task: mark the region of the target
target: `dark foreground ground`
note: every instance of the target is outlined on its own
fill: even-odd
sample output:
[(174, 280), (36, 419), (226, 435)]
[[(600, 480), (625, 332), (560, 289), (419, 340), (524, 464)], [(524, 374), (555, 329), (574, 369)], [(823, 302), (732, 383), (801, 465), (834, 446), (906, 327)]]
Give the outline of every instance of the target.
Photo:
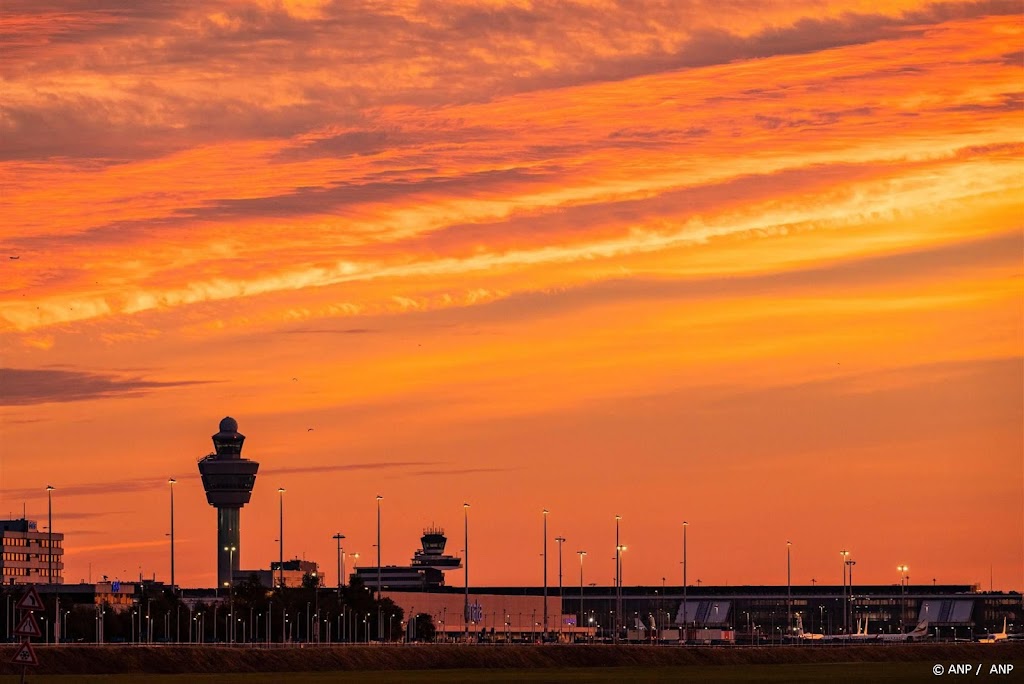
[[(169, 684), (261, 684), (301, 682), (441, 682), (450, 683), (489, 682), (808, 682), (894, 682), (963, 680), (967, 678), (948, 674), (950, 666), (972, 665), (971, 681), (1024, 681), (1024, 642), (993, 645), (961, 644), (925, 644), (828, 647), (798, 646), (767, 648), (695, 648), (627, 646), (498, 646), (432, 645), (389, 647), (355, 646), (273, 650), (214, 647), (89, 647), (37, 648), (41, 666), (28, 669), (28, 682), (118, 684), (159, 682)], [(7, 664), (15, 649), (0, 647), (0, 683), (17, 682), (21, 667)], [(990, 674), (993, 665), (1015, 665), (1011, 674)], [(939, 664), (944, 669), (941, 677), (932, 671)]]

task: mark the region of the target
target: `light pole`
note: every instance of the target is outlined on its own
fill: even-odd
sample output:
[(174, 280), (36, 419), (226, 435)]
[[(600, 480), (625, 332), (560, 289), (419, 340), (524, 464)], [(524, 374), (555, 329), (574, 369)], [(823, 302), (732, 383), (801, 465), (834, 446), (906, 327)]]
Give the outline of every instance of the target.
[(584, 579), (583, 566), (584, 556), (588, 553), (584, 550), (577, 551), (580, 558), (580, 608), (578, 622), (578, 626), (582, 624), (584, 617), (584, 588)]
[(842, 622), (844, 632), (848, 634), (848, 628), (846, 602), (846, 586), (847, 588), (846, 572), (847, 566), (846, 559), (849, 554), (849, 552), (845, 549), (840, 552), (842, 559), (843, 582), (842, 587), (842, 598), (840, 602), (843, 617)]
[[(618, 608), (621, 609), (623, 602), (622, 591), (623, 569), (623, 552), (628, 549), (626, 545), (621, 545), (617, 548), (618, 556), (618, 565), (619, 591), (619, 595)], [(619, 617), (619, 630), (626, 626), (623, 620)]]
[(283, 495), (287, 489), (281, 487), (278, 489), (279, 497), (279, 579), (278, 586), (283, 590), (284, 585), (283, 580)]
[(223, 549), (229, 552), (229, 603), (230, 617), (231, 633), (224, 635), (229, 643), (234, 643), (235, 621), (233, 602), (233, 555), (236, 550), (236, 546), (230, 546)]
[(683, 569), (683, 632), (682, 636), (684, 641), (686, 640), (686, 631), (688, 627), (687, 583), (687, 534), (688, 522), (683, 520), (683, 562), (682, 560)]
[[(380, 503), (383, 498), (379, 493), (376, 497), (377, 507), (377, 593), (376, 598), (378, 602), (380, 601), (381, 583), (381, 510)], [(380, 631), (380, 611), (378, 611), (378, 631)]]
[(621, 607), (620, 563), (619, 561), (621, 548), (620, 543), (620, 524), (621, 516), (615, 515), (616, 527), (616, 551), (615, 560), (616, 564), (615, 573), (615, 618), (613, 626), (614, 631), (613, 640), (616, 644), (619, 639), (619, 626)]
[(382, 629), (382, 610), (380, 601), (381, 599), (382, 579), (381, 572), (381, 508), (380, 503), (383, 498), (379, 493), (376, 497), (377, 507), (377, 592), (376, 596), (378, 612), (377, 628), (377, 636), (380, 641)]
[(849, 568), (848, 572), (849, 580), (849, 594), (850, 598), (849, 605), (848, 631), (853, 625), (854, 602), (852, 572), (856, 561), (850, 560), (846, 560), (845, 565)]
[(792, 623), (792, 610), (791, 587), (791, 543), (788, 539), (786, 543), (787, 553), (787, 635), (791, 629)]
[(173, 477), (168, 480), (170, 497), (170, 566), (171, 588), (173, 594), (175, 591), (175, 564), (174, 509), (174, 489), (173, 485), (177, 482)]
[[(560, 536), (555, 538), (555, 540), (558, 544), (559, 568), (559, 588), (558, 592), (559, 602), (559, 616), (561, 615), (563, 594), (562, 581), (562, 544), (567, 540)], [(560, 616), (559, 618), (558, 632), (560, 636), (562, 632), (562, 621)]]
[(899, 625), (900, 623), (900, 632), (904, 633), (904, 622), (906, 611), (905, 604), (906, 582), (907, 577), (905, 573), (909, 570), (908, 566), (900, 564), (902, 565), (897, 566), (897, 570), (901, 573), (901, 611)]
[(544, 587), (543, 592), (544, 601), (543, 612), (543, 630), (542, 639), (546, 638), (548, 630), (548, 616), (547, 593), (547, 518), (549, 511), (545, 508), (543, 511), (543, 561), (544, 565), (543, 572), (543, 583)]
[(315, 643), (320, 643), (320, 624), (319, 601), (319, 588), (321, 582), (317, 572), (311, 573), (315, 583), (314, 589), (315, 603), (315, 613), (317, 630)]
[(465, 590), (464, 613), (464, 626), (465, 638), (468, 642), (469, 632), (469, 602), (468, 579), (469, 570), (468, 525), (468, 510), (471, 506), (467, 503), (464, 503), (464, 561), (465, 565), (464, 580)]
[(339, 596), (343, 585), (343, 574), (341, 562), (341, 555), (342, 549), (341, 544), (341, 540), (345, 539), (345, 536), (339, 532), (332, 537), (337, 541), (337, 557), (338, 579), (337, 585), (339, 594)]
[(47, 485), (46, 489), (48, 497), (48, 557), (49, 561), (48, 570), (48, 584), (53, 584), (53, 559), (52, 528), (52, 492), (55, 488), (51, 485)]
[[(666, 599), (666, 577), (662, 577), (662, 589), (661, 600), (658, 607), (659, 613), (659, 618)], [(663, 631), (668, 629), (668, 611), (664, 611), (666, 616), (665, 620), (662, 624), (662, 631), (659, 631), (658, 636), (659, 643), (662, 639), (662, 635)]]

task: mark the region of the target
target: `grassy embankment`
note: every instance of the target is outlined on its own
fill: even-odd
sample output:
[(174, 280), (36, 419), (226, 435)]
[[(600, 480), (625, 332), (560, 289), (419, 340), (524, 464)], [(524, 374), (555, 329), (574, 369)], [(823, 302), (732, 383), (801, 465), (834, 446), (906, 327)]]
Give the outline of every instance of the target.
[[(1014, 680), (1024, 673), (1024, 642), (997, 645), (935, 644), (830, 647), (798, 646), (775, 648), (676, 648), (633, 646), (537, 646), (433, 645), (390, 647), (351, 646), (327, 648), (256, 649), (212, 647), (39, 647), (40, 667), (29, 669), (31, 682), (71, 682), (115, 684), (131, 682), (268, 684), (272, 682), (327, 681), (424, 682), (601, 682), (624, 681), (819, 682), (932, 680), (932, 664), (974, 663), (1015, 663)], [(20, 667), (8, 664), (14, 648), (0, 647), (0, 682), (14, 681)]]

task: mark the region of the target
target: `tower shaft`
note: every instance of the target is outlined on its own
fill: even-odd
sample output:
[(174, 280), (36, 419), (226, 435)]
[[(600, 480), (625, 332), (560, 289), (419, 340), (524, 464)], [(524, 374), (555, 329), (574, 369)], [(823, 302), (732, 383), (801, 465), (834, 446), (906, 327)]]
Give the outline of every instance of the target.
[[(218, 552), (217, 573), (217, 582), (219, 587), (224, 587), (226, 583), (239, 581), (240, 555), (240, 508), (232, 507), (217, 507), (217, 548)], [(234, 553), (229, 549), (235, 548)]]

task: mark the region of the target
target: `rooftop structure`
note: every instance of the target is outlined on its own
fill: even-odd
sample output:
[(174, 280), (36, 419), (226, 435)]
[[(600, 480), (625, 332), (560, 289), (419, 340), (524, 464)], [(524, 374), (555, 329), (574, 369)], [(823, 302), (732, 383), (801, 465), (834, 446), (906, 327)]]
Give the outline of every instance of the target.
[(235, 582), (255, 576), (258, 582), (265, 587), (273, 587), (279, 585), (289, 587), (301, 587), (307, 576), (316, 581), (318, 587), (323, 585), (323, 577), (319, 572), (317, 562), (297, 559), (281, 561), (271, 561), (269, 569), (263, 569), (243, 570), (235, 575)]
[(429, 527), (424, 530), (421, 539), (421, 548), (415, 551), (410, 566), (402, 566), (367, 567), (357, 568), (352, 575), (359, 577), (367, 587), (377, 590), (379, 576), (381, 589), (417, 589), (424, 590), (444, 586), (444, 571), (460, 569), (463, 563), (459, 557), (444, 554), (447, 539), (442, 528)]
[(239, 576), (240, 558), (240, 510), (250, 499), (259, 463), (240, 457), (245, 436), (239, 433), (237, 423), (232, 417), (226, 417), (220, 421), (219, 432), (212, 436), (215, 451), (199, 460), (198, 466), (209, 504), (217, 509), (217, 585), (223, 586)]
[(412, 561), (412, 568), (433, 568), (441, 571), (445, 570), (458, 569), (462, 567), (461, 558), (443, 554), (447, 540), (443, 528), (429, 527), (424, 530), (421, 539), (421, 548), (415, 552)]

